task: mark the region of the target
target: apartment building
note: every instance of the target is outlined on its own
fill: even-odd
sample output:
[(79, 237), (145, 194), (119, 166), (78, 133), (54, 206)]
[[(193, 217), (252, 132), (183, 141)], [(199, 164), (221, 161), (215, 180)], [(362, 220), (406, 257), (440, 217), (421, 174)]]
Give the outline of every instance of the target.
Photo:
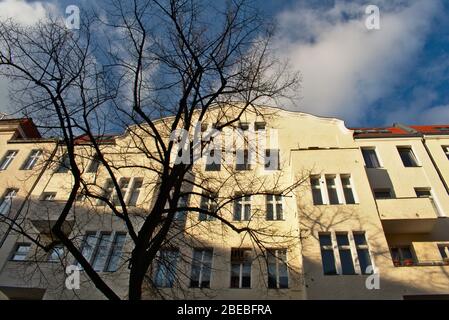
[[(408, 126), (396, 124), (390, 128), (347, 128), (341, 120), (260, 106), (262, 113), (245, 112), (238, 125), (240, 129), (269, 137), (265, 144), (255, 146), (259, 154), (276, 154), (277, 165), (273, 168), (263, 162), (237, 164), (233, 162), (210, 164), (205, 156), (195, 165), (193, 176), (217, 191), (213, 198), (193, 188), (191, 195), (180, 200), (192, 207), (208, 208), (231, 195), (247, 191), (250, 196), (242, 196), (220, 208), (220, 214), (239, 226), (249, 225), (262, 230), (273, 230), (273, 235), (263, 248), (257, 248), (246, 235), (233, 232), (218, 219), (195, 212), (178, 212), (174, 229), (173, 246), (160, 250), (159, 255), (168, 265), (156, 261), (149, 275), (156, 290), (147, 287), (143, 298), (238, 299), (399, 299), (432, 297), (449, 298), (449, 188), (449, 126)], [(54, 141), (42, 139), (30, 119), (0, 120), (0, 193), (0, 208), (9, 208), (2, 216), (25, 220), (35, 236), (51, 238), (51, 227), (69, 194), (73, 182), (63, 149)], [(102, 295), (82, 272), (80, 289), (67, 290), (65, 266), (77, 263), (62, 247), (56, 246), (49, 252), (42, 252), (30, 240), (9, 229), (0, 248), (0, 290), (8, 299), (103, 299)], [(123, 298), (127, 296), (128, 274), (126, 259), (132, 249), (126, 227), (105, 205), (80, 194), (66, 225), (67, 234), (77, 241), (83, 253), (109, 286)], [(145, 136), (145, 132), (136, 127), (120, 135), (103, 138), (102, 147), (114, 162), (127, 164), (120, 172), (120, 188), (137, 226), (151, 206), (157, 187), (155, 174), (138, 168), (152, 165), (149, 159), (135, 150), (135, 136)], [(86, 137), (79, 137), (79, 153), (85, 179), (107, 191), (112, 188)], [(221, 110), (212, 110), (200, 130), (206, 131), (216, 125)], [(24, 170), (36, 159), (42, 158), (43, 165)], [(33, 150), (46, 150), (41, 155)], [(234, 148), (231, 158), (239, 152)]]

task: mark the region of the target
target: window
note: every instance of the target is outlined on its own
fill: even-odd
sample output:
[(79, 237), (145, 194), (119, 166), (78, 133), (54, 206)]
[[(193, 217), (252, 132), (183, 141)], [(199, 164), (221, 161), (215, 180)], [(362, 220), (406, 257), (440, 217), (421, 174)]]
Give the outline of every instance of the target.
[(282, 220), (284, 219), (283, 214), (283, 199), (282, 195), (270, 194), (272, 195), (266, 195), (266, 219), (269, 220)]
[(352, 187), (351, 184), (351, 177), (348, 175), (342, 175), (341, 177), (341, 181), (346, 204), (355, 204), (355, 200)]
[(86, 171), (88, 173), (97, 173), (99, 167), (101, 162), (100, 163), (99, 157), (96, 153), (93, 158), (90, 162), (88, 167)]
[(337, 233), (336, 236), (341, 266), (343, 275), (348, 275), (355, 274), (355, 272), (353, 260), (348, 235), (347, 233)]
[(255, 130), (258, 131), (265, 130), (266, 128), (266, 123), (264, 122), (255, 122)]
[(133, 180), (132, 187), (131, 189), (129, 198), (128, 203), (129, 206), (136, 206), (143, 184), (143, 178), (134, 178)]
[(404, 246), (400, 247), (393, 247), (390, 249), (394, 265), (397, 267), (402, 266), (411, 266), (415, 265), (415, 260), (410, 246)]
[(220, 171), (221, 169), (221, 161), (220, 163), (221, 154), (217, 155), (217, 157), (216, 158), (215, 151), (216, 150), (210, 150), (210, 151), (207, 157), (205, 170), (208, 171)]
[[(119, 262), (121, 258), (124, 244), (126, 237), (126, 233), (118, 232), (113, 233), (109, 232), (88, 232), (85, 236), (82, 245), (81, 252), (83, 256), (92, 266), (96, 271), (101, 272), (103, 271), (108, 272), (112, 272), (117, 270)], [(80, 264), (77, 265), (81, 268)]]
[(215, 220), (215, 217), (211, 215), (212, 214), (216, 214), (217, 208), (217, 195), (206, 194), (202, 194), (200, 208), (203, 210), (207, 211), (209, 214), (202, 212), (200, 212), (199, 216), (199, 220), (202, 221), (208, 221)]
[(31, 170), (35, 165), (39, 159), (39, 158), (42, 154), (42, 150), (38, 149), (34, 150), (33, 149), (27, 159), (23, 165), (21, 169), (24, 170)]
[(236, 195), (237, 198), (234, 201), (234, 212), (233, 219), (236, 221), (240, 221), (244, 220), (249, 221), (251, 218), (251, 196), (249, 195)]
[(391, 189), (375, 189), (373, 190), (375, 199), (391, 199), (392, 197)]
[(61, 245), (56, 245), (51, 251), (48, 257), (48, 262), (60, 262), (61, 260), (64, 256), (64, 247)]
[(190, 283), (190, 287), (203, 288), (209, 288), (210, 286), (211, 271), (212, 261), (212, 249), (195, 249), (193, 255), (192, 267), (191, 274)]
[(118, 269), (121, 257), (122, 257), (123, 249), (125, 242), (126, 237), (126, 233), (116, 233), (111, 247), (110, 254), (105, 270), (106, 271), (110, 272), (114, 272)]
[(265, 170), (279, 170), (280, 168), (280, 153), (279, 149), (266, 149), (265, 152)]
[(439, 244), (438, 246), (441, 256), (443, 260), (449, 262), (449, 244)]
[(430, 198), (431, 196), (431, 189), (429, 188), (416, 188), (414, 189), (417, 197), (420, 198)]
[(103, 271), (108, 255), (108, 249), (110, 245), (111, 237), (111, 233), (107, 232), (101, 232), (100, 235), (98, 243), (94, 252), (94, 255), (92, 261), (92, 266), (95, 271)]
[(176, 267), (178, 255), (178, 250), (161, 250), (159, 253), (156, 265), (156, 270), (154, 280), (154, 284), (158, 287), (165, 287), (169, 288), (173, 287), (174, 282), (175, 278)]
[(279, 289), (288, 288), (288, 272), (286, 254), (286, 249), (271, 249), (273, 250), (268, 250), (267, 254), (268, 276), (268, 288), (277, 288)]
[(179, 209), (180, 208), (187, 208), (188, 206), (188, 195), (186, 194), (179, 196), (178, 202), (178, 210), (176, 211), (174, 216), (174, 220), (179, 221), (185, 221), (187, 216), (187, 211), (185, 210)]
[(12, 255), (11, 258), (12, 261), (26, 261), (27, 256), (30, 250), (31, 245), (26, 243), (21, 243), (16, 245), (15, 250)]
[(442, 147), (444, 152), (445, 153), (447, 158), (449, 159), (449, 146), (444, 146)]
[(339, 202), (336, 185), (335, 180), (335, 176), (326, 176), (326, 182), (329, 199), (329, 203), (332, 204), (339, 204)]
[(6, 170), (17, 154), (19, 152), (16, 150), (8, 150), (0, 163), (0, 170)]
[(16, 196), (18, 191), (18, 189), (7, 189), (2, 198), (0, 201), (0, 215), (1, 215), (5, 216), (9, 214), (11, 209), (13, 200)]
[(55, 199), (56, 195), (56, 193), (54, 192), (44, 192), (41, 197), (41, 200), (44, 201), (53, 201)]
[(359, 263), (362, 275), (363, 274), (371, 274), (373, 273), (373, 269), (370, 256), (369, 249), (364, 232), (354, 232), (353, 235), (357, 253)]
[(56, 171), (58, 173), (67, 173), (70, 168), (71, 168), (70, 163), (70, 159), (67, 153), (66, 153), (60, 158), (58, 167)]
[(236, 249), (234, 247), (231, 251), (231, 288), (251, 288), (251, 263), (252, 265), (251, 250), (249, 249)]
[(377, 168), (381, 167), (379, 162), (377, 156), (376, 152), (374, 148), (362, 148), (362, 154), (365, 162), (365, 166), (368, 168)]
[(247, 149), (243, 150), (243, 158), (242, 160), (241, 151), (238, 151), (237, 153), (236, 166), (236, 170), (241, 171), (246, 170), (250, 170), (251, 168), (250, 162), (249, 159), (249, 152)]
[(327, 234), (319, 234), (319, 239), (321, 250), (322, 259), (322, 263), (324, 275), (336, 275), (337, 273), (335, 257), (332, 244), (331, 234), (325, 233)]
[(322, 205), (323, 203), (323, 199), (321, 191), (320, 181), (320, 177), (318, 176), (312, 176), (310, 179), (312, 192), (313, 202), (314, 205)]
[(417, 167), (418, 165), (417, 159), (416, 158), (411, 147), (399, 147), (397, 148), (403, 163), (405, 167)]

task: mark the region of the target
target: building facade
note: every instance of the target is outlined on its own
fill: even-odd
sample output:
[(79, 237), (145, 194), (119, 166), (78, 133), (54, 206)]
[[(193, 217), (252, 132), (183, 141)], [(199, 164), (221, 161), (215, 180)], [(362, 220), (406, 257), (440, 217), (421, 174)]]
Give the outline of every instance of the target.
[[(204, 155), (196, 165), (192, 177), (216, 190), (221, 216), (242, 227), (247, 225), (260, 230), (270, 230), (262, 247), (258, 247), (243, 233), (234, 232), (220, 221), (196, 212), (180, 212), (174, 226), (173, 246), (160, 250), (159, 256), (170, 263), (155, 262), (150, 274), (152, 286), (147, 288), (144, 298), (233, 299), (374, 299), (449, 298), (449, 125), (407, 126), (399, 124), (386, 128), (347, 128), (341, 120), (264, 107), (262, 113), (245, 112), (240, 119), (239, 128), (254, 133), (257, 154), (274, 155), (277, 165), (273, 168), (264, 160), (237, 165), (232, 161), (212, 166)], [(9, 299), (103, 299), (102, 295), (81, 270), (80, 288), (67, 289), (65, 267), (77, 264), (62, 247), (56, 246), (47, 252), (42, 250), (29, 238), (23, 236), (13, 222), (41, 241), (52, 241), (51, 227), (69, 194), (73, 181), (61, 147), (56, 140), (42, 138), (30, 119), (2, 119), (0, 125), (0, 227), (2, 240), (0, 250), (0, 292)], [(132, 248), (125, 225), (103, 205), (80, 194), (65, 227), (67, 232), (108, 285), (126, 299), (129, 279), (126, 258)], [(145, 133), (135, 127), (120, 135), (103, 138), (102, 148), (114, 163), (121, 163), (119, 181), (124, 199), (132, 213), (133, 222), (138, 226), (150, 206), (157, 187), (155, 174), (138, 168), (153, 165), (136, 147), (136, 137), (145, 137)], [(84, 179), (92, 186), (102, 186), (101, 193), (112, 189), (87, 139), (80, 137), (78, 151)], [(189, 197), (180, 199), (191, 207), (214, 207), (196, 186), (192, 186)], [(200, 131), (211, 129), (220, 117), (212, 112)], [(256, 137), (269, 137), (262, 145)], [(243, 195), (227, 202), (236, 192)], [(230, 155), (235, 155), (239, 147), (235, 146)]]

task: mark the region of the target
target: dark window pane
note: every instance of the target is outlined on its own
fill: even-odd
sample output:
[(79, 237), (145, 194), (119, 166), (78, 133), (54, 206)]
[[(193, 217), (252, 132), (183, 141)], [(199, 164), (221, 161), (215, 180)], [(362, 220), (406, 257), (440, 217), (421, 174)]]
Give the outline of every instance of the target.
[(356, 245), (365, 245), (367, 244), (366, 241), (365, 235), (362, 233), (354, 233), (353, 236), (354, 236), (354, 240)]
[(320, 189), (312, 189), (312, 191), (313, 201), (314, 205), (322, 205), (323, 203), (323, 201), (321, 191)]
[(376, 168), (380, 167), (380, 165), (378, 161), (376, 153), (374, 149), (362, 149), (362, 153), (364, 158), (365, 164), (367, 168)]
[(405, 167), (415, 167), (417, 166), (417, 162), (412, 150), (409, 148), (398, 148), (399, 153), (403, 163)]
[(322, 257), (323, 271), (325, 275), (333, 275), (337, 274), (336, 268), (335, 265), (335, 259), (334, 255), (333, 250), (323, 250), (322, 248)]
[(351, 251), (348, 249), (340, 249), (339, 251), (342, 270), (342, 274), (347, 275), (356, 273), (355, 272), (352, 258)]
[(355, 201), (353, 193), (351, 188), (344, 188), (344, 197), (345, 195), (346, 204), (355, 204)]
[(321, 234), (320, 236), (319, 234), (320, 245), (323, 246), (330, 246), (332, 245), (331, 236), (327, 234)]
[(337, 234), (336, 237), (337, 238), (337, 242), (338, 246), (344, 246), (349, 245), (349, 241), (348, 236), (347, 234)]
[(369, 274), (373, 273), (372, 267), (370, 272), (367, 272), (367, 269), (370, 265), (371, 267), (371, 261), (369, 253), (370, 252), (366, 249), (358, 249), (357, 252), (359, 260), (359, 262), (362, 274)]
[(240, 264), (232, 264), (231, 267), (231, 288), (239, 288), (240, 272)]

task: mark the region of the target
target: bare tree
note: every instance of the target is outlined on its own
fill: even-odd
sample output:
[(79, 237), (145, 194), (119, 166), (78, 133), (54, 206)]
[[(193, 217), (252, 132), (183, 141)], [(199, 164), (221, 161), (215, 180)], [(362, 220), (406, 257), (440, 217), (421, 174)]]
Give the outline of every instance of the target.
[[(171, 134), (180, 128), (192, 136), (200, 131), (198, 123), (206, 122), (221, 131), (238, 126), (249, 113), (260, 119), (273, 117), (275, 113), (259, 108), (258, 104), (276, 104), (281, 98), (292, 97), (298, 88), (299, 75), (290, 73), (287, 63), (277, 60), (269, 47), (275, 30), (248, 1), (237, 0), (215, 5), (202, 1), (176, 0), (164, 1), (148, 0), (124, 2), (112, 0), (105, 11), (97, 11), (83, 17), (80, 30), (69, 30), (57, 19), (49, 18), (29, 28), (9, 21), (0, 23), (0, 71), (15, 84), (15, 102), (20, 108), (18, 112), (34, 118), (47, 136), (58, 136), (59, 151), (47, 160), (65, 163), (72, 177), (68, 196), (51, 227), (55, 240), (44, 246), (38, 238), (32, 239), (48, 252), (58, 240), (67, 248), (99, 290), (109, 299), (120, 299), (83, 255), (77, 242), (63, 230), (65, 223), (71, 219), (79, 197), (84, 197), (85, 205), (98, 210), (94, 203), (103, 202), (109, 213), (123, 221), (133, 246), (129, 258), (129, 299), (141, 299), (145, 281), (152, 279), (148, 275), (160, 249), (181, 241), (192, 243), (186, 236), (178, 237), (176, 213), (180, 211), (202, 214), (218, 220), (224, 228), (251, 238), (255, 247), (261, 249), (281, 236), (288, 240), (288, 235), (278, 235), (270, 223), (237, 224), (221, 213), (235, 200), (246, 195), (268, 195), (267, 188), (279, 195), (288, 195), (302, 179), (286, 186), (279, 178), (259, 178), (231, 165), (224, 165), (219, 176), (210, 174), (192, 163), (175, 163), (179, 145)], [(151, 194), (144, 211), (136, 212), (125, 197), (122, 177), (125, 170), (137, 170), (145, 178), (143, 187)], [(216, 205), (206, 206), (193, 202), (181, 205), (180, 199), (187, 196), (209, 197)], [(102, 168), (93, 180), (86, 172), (86, 163), (94, 158)], [(106, 133), (121, 130), (127, 134), (126, 144)], [(205, 151), (213, 139), (200, 142), (200, 149)], [(193, 155), (196, 147), (192, 142), (185, 151)], [(10, 222), (19, 233), (20, 223)], [(220, 190), (219, 197), (213, 196)]]

